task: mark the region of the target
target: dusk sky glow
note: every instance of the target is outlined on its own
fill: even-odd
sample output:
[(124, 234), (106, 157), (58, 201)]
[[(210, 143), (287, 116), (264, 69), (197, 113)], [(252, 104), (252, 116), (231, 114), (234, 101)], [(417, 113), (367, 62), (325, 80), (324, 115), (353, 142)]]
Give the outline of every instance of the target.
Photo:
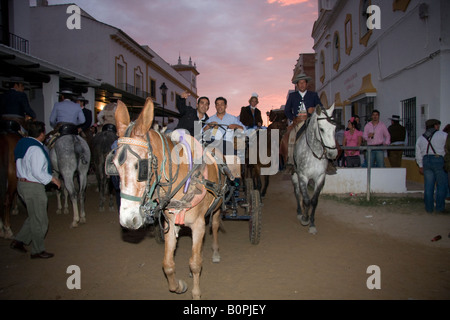
[[(187, 64), (190, 57), (200, 73), (197, 82), (199, 96), (208, 96), (212, 102), (220, 95), (228, 99), (228, 112), (238, 116), (241, 106), (248, 105), (248, 101), (253, 91), (259, 94), (259, 107), (263, 113), (271, 109), (276, 109), (285, 104), (288, 91), (294, 87), (291, 83), (294, 68), (300, 53), (313, 53), (313, 40), (311, 36), (313, 24), (317, 17), (317, 0), (154, 0), (149, 1), (135, 0), (122, 1), (118, 0), (49, 0), (49, 5), (72, 3), (76, 4), (97, 20), (121, 29), (140, 44), (149, 46), (169, 64), (176, 64), (180, 55), (183, 63)], [(213, 103), (208, 113), (212, 115), (216, 112)]]

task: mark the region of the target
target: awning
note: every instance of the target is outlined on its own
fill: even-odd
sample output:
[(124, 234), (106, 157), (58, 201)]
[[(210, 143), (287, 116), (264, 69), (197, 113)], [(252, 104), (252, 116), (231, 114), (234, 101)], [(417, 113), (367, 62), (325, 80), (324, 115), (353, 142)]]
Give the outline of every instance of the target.
[(354, 102), (363, 99), (367, 97), (376, 97), (377, 95), (377, 89), (373, 86), (371, 78), (371, 74), (367, 74), (369, 75), (364, 76), (362, 80), (362, 84), (360, 90), (349, 98), (350, 102)]

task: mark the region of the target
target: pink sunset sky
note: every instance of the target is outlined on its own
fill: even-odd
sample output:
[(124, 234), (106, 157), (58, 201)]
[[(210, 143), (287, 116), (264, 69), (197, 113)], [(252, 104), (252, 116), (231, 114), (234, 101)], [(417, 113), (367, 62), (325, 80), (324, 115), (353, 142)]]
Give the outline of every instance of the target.
[(291, 83), (294, 68), (300, 53), (313, 53), (313, 40), (311, 36), (313, 24), (317, 17), (317, 0), (153, 0), (149, 1), (137, 0), (71, 0), (48, 0), (49, 4), (59, 4), (74, 3), (98, 20), (119, 28), (142, 45), (148, 45), (169, 64), (176, 64), (180, 55), (183, 63), (187, 64), (191, 56), (200, 74), (197, 81), (198, 95), (210, 97), (212, 104), (208, 114), (212, 116), (215, 112), (213, 101), (220, 95), (228, 99), (228, 112), (237, 116), (242, 106), (246, 105), (253, 92), (259, 93), (259, 106), (264, 115), (263, 120), (267, 126), (265, 112), (285, 104), (288, 91), (294, 87)]

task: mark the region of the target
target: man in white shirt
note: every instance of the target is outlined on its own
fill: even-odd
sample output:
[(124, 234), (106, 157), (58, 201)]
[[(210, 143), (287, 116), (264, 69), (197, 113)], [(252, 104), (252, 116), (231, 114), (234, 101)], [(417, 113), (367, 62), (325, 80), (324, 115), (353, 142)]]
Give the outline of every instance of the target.
[[(424, 196), (425, 208), (428, 213), (432, 213), (434, 209), (438, 212), (445, 212), (445, 200), (448, 189), (448, 179), (447, 174), (444, 170), (444, 165), (445, 145), (447, 137), (447, 132), (439, 131), (441, 123), (439, 120), (431, 119), (426, 122), (426, 132), (416, 140), (416, 161), (419, 167), (420, 173), (424, 175)], [(435, 184), (436, 186), (436, 208), (434, 205), (435, 200), (434, 197)]]
[[(241, 129), (239, 130), (244, 130), (244, 126), (237, 117), (227, 113), (226, 111), (227, 105), (227, 100), (222, 97), (218, 97), (215, 101), (216, 110), (216, 114), (210, 117), (207, 121), (208, 126), (205, 127), (205, 130), (212, 130), (211, 135), (216, 140), (223, 140), (223, 154), (235, 154), (234, 149), (233, 141), (234, 135), (234, 130)], [(224, 125), (227, 127), (221, 127), (216, 125)]]
[(16, 163), (16, 169), (18, 180), (17, 190), (26, 205), (28, 216), (23, 225), (20, 231), (16, 236), (10, 247), (21, 252), (27, 252), (24, 246), (31, 244), (31, 259), (40, 258), (45, 259), (53, 257), (53, 254), (45, 251), (44, 239), (48, 229), (47, 205), (48, 201), (45, 185), (53, 182), (59, 189), (61, 185), (60, 180), (52, 176), (51, 162), (48, 153), (43, 144), (45, 137), (45, 123), (36, 121), (29, 124), (28, 129), (29, 138), (24, 138), (19, 141), (14, 151)]

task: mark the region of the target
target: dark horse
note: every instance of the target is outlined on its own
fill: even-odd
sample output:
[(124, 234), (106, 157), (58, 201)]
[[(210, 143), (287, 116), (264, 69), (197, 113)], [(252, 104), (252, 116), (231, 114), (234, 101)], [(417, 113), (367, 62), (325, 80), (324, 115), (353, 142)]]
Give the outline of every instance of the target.
[[(336, 126), (332, 118), (334, 105), (326, 111), (322, 106), (317, 106), (315, 111), (305, 124), (306, 129), (302, 135), (297, 139), (294, 150), (294, 171), (291, 178), (293, 183), (297, 202), (297, 216), (301, 223), (305, 226), (309, 225), (309, 232), (316, 235), (317, 231), (315, 224), (315, 211), (317, 206), (320, 193), (325, 183), (326, 171), (328, 164), (328, 159), (333, 160), (337, 157), (337, 150), (335, 136), (335, 130)], [(314, 184), (314, 191), (311, 198), (308, 193), (308, 185), (311, 179)]]
[[(14, 150), (17, 143), (22, 137), (21, 135), (13, 130), (6, 129), (6, 122), (2, 121), (2, 129), (0, 135), (0, 212), (0, 236), (10, 240), (14, 236), (10, 227), (10, 215), (13, 204), (17, 202), (17, 185), (16, 166), (14, 156)], [(17, 213), (17, 209), (15, 209), (15, 213)]]
[(111, 151), (111, 147), (114, 141), (118, 139), (115, 126), (110, 124), (103, 127), (102, 132), (99, 133), (92, 139), (91, 144), (92, 161), (94, 168), (100, 196), (99, 209), (100, 211), (104, 211), (105, 202), (107, 192), (109, 195), (109, 210), (114, 211), (113, 200), (113, 189), (110, 177), (105, 172), (105, 161), (107, 156)]
[[(89, 168), (91, 155), (89, 147), (86, 141), (81, 136), (69, 134), (61, 136), (57, 139), (50, 151), (50, 157), (52, 164), (53, 171), (59, 175), (64, 182), (65, 190), (64, 188), (65, 196), (64, 214), (68, 214), (67, 192), (69, 195), (73, 206), (74, 216), (71, 227), (77, 227), (79, 222), (84, 223), (86, 222), (84, 203), (85, 201), (85, 192), (87, 184), (87, 176)], [(57, 193), (57, 214), (60, 214), (62, 209), (61, 200), (61, 192), (58, 188)], [(77, 205), (79, 200), (80, 207)], [(76, 186), (75, 182), (77, 182), (78, 188)]]
[[(257, 129), (248, 135), (248, 144), (246, 148), (245, 171), (245, 178), (251, 178), (254, 188), (259, 191), (261, 198), (264, 198), (267, 192), (270, 176), (276, 174), (279, 168), (279, 153), (278, 148), (281, 133), (277, 126), (270, 127), (267, 129)], [(264, 177), (263, 181), (261, 177)]]

